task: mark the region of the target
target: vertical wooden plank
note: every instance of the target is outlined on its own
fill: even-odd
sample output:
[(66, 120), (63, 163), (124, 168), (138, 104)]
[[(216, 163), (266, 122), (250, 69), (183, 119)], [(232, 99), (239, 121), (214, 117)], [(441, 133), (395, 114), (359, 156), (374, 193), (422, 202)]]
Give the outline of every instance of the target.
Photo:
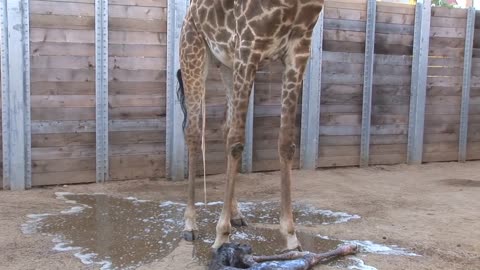
[(101, 183), (107, 181), (109, 177), (108, 160), (108, 0), (95, 0), (95, 44), (96, 66), (96, 181)]
[(466, 162), (467, 148), (468, 122), (469, 109), (470, 93), (471, 84), (472, 68), (472, 60), (473, 44), (475, 28), (475, 14), (476, 12), (474, 7), (470, 7), (468, 10), (468, 15), (467, 19), (464, 58), (463, 82), (462, 89), (461, 113), (460, 118), (459, 143), (459, 162)]
[(29, 41), (29, 11), (28, 0), (14, 0), (10, 1), (3, 1), (0, 5), (0, 18), (2, 30), (1, 58), (2, 88), (2, 116), (3, 160), (4, 167), (3, 174), (3, 184), (5, 189), (18, 190), (22, 190), (31, 187), (31, 158), (30, 135), (30, 74)]
[(367, 15), (366, 30), (365, 51), (364, 74), (363, 92), (362, 113), (361, 143), (360, 148), (360, 166), (363, 167), (368, 166), (369, 162), (370, 134), (372, 102), (373, 66), (374, 68), (374, 56), (375, 34), (376, 8), (376, 0), (368, 0), (367, 5)]
[(173, 180), (183, 180), (187, 171), (186, 169), (187, 163), (185, 142), (182, 128), (183, 116), (179, 100), (176, 94), (177, 86), (176, 72), (179, 68), (179, 41), (182, 24), (189, 4), (189, 0), (182, 0), (178, 1), (172, 0), (168, 1), (167, 46), (167, 116), (166, 139), (166, 178)]
[(305, 169), (312, 170), (316, 169), (318, 154), (320, 115), (321, 81), (322, 70), (323, 34), (324, 10), (323, 8), (314, 29), (312, 41), (312, 49), (303, 86), (301, 130), (300, 161), (300, 168)]
[(252, 173), (253, 147), (253, 136), (254, 114), (254, 91), (255, 87), (253, 83), (252, 90), (250, 95), (247, 116), (245, 132), (245, 143), (244, 150), (242, 156), (242, 173)]
[(420, 164), (422, 161), (425, 111), (426, 85), (428, 65), (429, 41), (431, 10), (431, 0), (418, 0), (416, 6), (414, 32), (414, 44), (413, 53), (412, 74), (411, 93), (409, 117), (408, 146), (407, 144), (407, 162), (410, 164)]

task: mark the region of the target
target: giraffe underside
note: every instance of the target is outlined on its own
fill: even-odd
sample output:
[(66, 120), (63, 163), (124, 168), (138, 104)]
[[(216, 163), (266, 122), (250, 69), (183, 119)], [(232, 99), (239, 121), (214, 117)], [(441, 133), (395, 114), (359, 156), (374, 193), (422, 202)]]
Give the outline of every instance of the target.
[(252, 44), (252, 49), (258, 53), (260, 67), (272, 61), (281, 60), (291, 46), (300, 40), (310, 36), (323, 4), (323, 0), (192, 0), (186, 20), (190, 20), (205, 41), (212, 55), (220, 62), (229, 68), (233, 68), (233, 63), (238, 42), (245, 44)]
[(216, 228), (217, 234), (213, 248), (217, 248), (229, 241), (231, 226), (235, 224), (246, 225), (238, 208), (234, 194), (235, 176), (239, 170), (245, 137), (245, 125), (250, 93), (257, 70), (262, 66), (272, 61), (281, 60), (284, 65), (281, 102), (282, 108), (278, 144), (281, 173), (280, 231), (284, 237), (286, 249), (298, 249), (300, 245), (295, 232), (291, 203), (291, 170), (296, 147), (295, 143), (296, 131), (295, 121), (298, 101), (301, 91), (304, 72), (310, 54), (311, 38), (314, 26), (323, 7), (323, 0), (192, 0), (183, 25), (180, 41), (180, 68), (179, 76), (182, 80), (181, 91), (186, 120), (185, 137), (188, 146), (189, 158), (188, 175), (189, 179), (187, 208), (185, 212), (185, 239), (194, 240), (197, 231), (195, 205), (195, 177), (197, 173), (197, 156), (204, 138), (204, 127), (206, 80), (211, 61), (222, 63), (217, 65), (224, 81), (227, 90), (226, 101), (227, 105), (224, 134), (227, 163), (226, 172), (226, 183), (223, 208)]

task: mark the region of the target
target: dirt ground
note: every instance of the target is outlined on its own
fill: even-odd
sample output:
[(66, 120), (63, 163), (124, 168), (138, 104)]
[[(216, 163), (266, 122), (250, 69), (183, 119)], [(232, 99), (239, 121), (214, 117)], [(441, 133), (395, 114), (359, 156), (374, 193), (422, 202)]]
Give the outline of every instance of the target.
[[(324, 226), (315, 232), (341, 239), (371, 240), (378, 243), (405, 247), (422, 256), (417, 257), (372, 255), (362, 258), (365, 263), (380, 269), (480, 269), (480, 162), (470, 162), (465, 164), (453, 163), (440, 163), (415, 166), (400, 165), (394, 166), (377, 166), (364, 169), (354, 168), (333, 169), (314, 171), (294, 171), (293, 199), (323, 208), (360, 215), (361, 219), (353, 220), (346, 223)], [(60, 253), (52, 250), (51, 237), (39, 235), (23, 235), (19, 226), (27, 220), (26, 215), (32, 213), (42, 213), (65, 209), (66, 205), (61, 200), (55, 199), (55, 192), (61, 191), (76, 192), (102, 192), (118, 196), (134, 196), (140, 199), (185, 201), (186, 182), (175, 182), (140, 180), (134, 181), (41, 188), (22, 192), (0, 191), (0, 269), (91, 269), (67, 252)], [(279, 200), (279, 172), (241, 175), (237, 182), (237, 192), (239, 200)], [(192, 246), (183, 242), (173, 253), (159, 262), (141, 267), (141, 269), (204, 269), (191, 260)], [(216, 175), (207, 178), (209, 201), (222, 200), (224, 175)], [(203, 199), (202, 181), (198, 179), (197, 192), (199, 201)], [(318, 269), (339, 269), (323, 266)], [(299, 227), (299, 230), (313, 230)]]

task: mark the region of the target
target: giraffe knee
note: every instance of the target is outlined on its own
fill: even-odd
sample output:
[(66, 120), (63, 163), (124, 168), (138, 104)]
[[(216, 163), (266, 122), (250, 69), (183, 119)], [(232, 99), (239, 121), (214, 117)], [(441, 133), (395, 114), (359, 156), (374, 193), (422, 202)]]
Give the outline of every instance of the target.
[(230, 150), (230, 154), (233, 158), (237, 159), (241, 158), (243, 152), (244, 146), (242, 143), (236, 143), (232, 145), (231, 144)]
[(296, 147), (297, 146), (293, 143), (290, 143), (286, 144), (281, 144), (279, 148), (279, 154), (282, 159), (290, 161), (291, 159), (292, 161), (295, 153)]

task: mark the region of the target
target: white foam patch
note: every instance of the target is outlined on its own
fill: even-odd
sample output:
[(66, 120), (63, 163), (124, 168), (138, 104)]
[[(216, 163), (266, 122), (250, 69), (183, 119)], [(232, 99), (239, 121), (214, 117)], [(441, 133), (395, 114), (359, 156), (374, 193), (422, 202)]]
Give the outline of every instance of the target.
[(250, 235), (244, 232), (236, 231), (232, 236), (232, 240), (253, 240), (262, 241), (266, 241), (268, 240), (264, 237), (260, 235)]
[(49, 213), (44, 213), (42, 214), (28, 214), (27, 217), (31, 219), (33, 221), (39, 221), (47, 217), (48, 216), (54, 215)]
[(239, 231), (235, 232), (232, 236), (232, 238), (243, 239), (248, 239), (249, 237), (250, 236), (246, 233), (244, 232), (240, 232)]
[(74, 193), (66, 192), (56, 192), (55, 191), (56, 199), (61, 200), (62, 200), (66, 203), (71, 204), (78, 204), (77, 201), (73, 200), (68, 200), (70, 199), (65, 198), (65, 196), (72, 195), (74, 195)]
[(108, 261), (104, 261), (106, 260), (96, 263), (97, 264), (102, 265), (100, 269), (103, 270), (107, 270), (112, 268), (112, 262)]
[(82, 249), (79, 247), (73, 247), (68, 245), (70, 244), (64, 243), (57, 243), (53, 248), (54, 251), (62, 252), (76, 250)]
[(94, 253), (88, 253), (78, 252), (73, 255), (80, 260), (83, 264), (88, 265), (93, 265), (91, 264), (99, 265), (100, 267), (100, 269), (104, 270), (111, 269), (112, 267), (112, 262), (107, 260), (104, 260), (96, 262), (95, 259), (96, 258), (98, 254)]
[(249, 211), (252, 211), (255, 204), (252, 202), (238, 202), (238, 206), (239, 210), (247, 215)]
[(61, 199), (66, 200), (65, 196), (70, 195), (74, 195), (73, 193), (69, 192), (55, 192), (55, 196), (56, 194), (57, 199)]
[(409, 256), (420, 256), (420, 255), (407, 251), (407, 249), (398, 247), (397, 245), (388, 246), (380, 244), (374, 243), (371, 241), (352, 240), (354, 241), (344, 241), (345, 243), (350, 244), (356, 245), (360, 247), (361, 251), (369, 253), (379, 254), (386, 255)]
[(202, 241), (208, 244), (213, 244), (214, 242), (214, 240), (212, 239), (205, 239)]
[(65, 203), (72, 204), (76, 204), (78, 203), (74, 200), (65, 200)]
[(372, 266), (366, 265), (363, 260), (360, 259), (355, 257), (351, 257), (350, 260), (354, 261), (354, 265), (352, 265), (348, 266), (348, 269), (366, 270), (376, 270), (378, 269)]
[(81, 260), (80, 261), (84, 264), (87, 265), (93, 264), (93, 260), (96, 256), (96, 254), (94, 253), (86, 253), (78, 252), (73, 255), (77, 258)]
[[(336, 220), (332, 222), (323, 222), (322, 225), (345, 223), (351, 220), (356, 219), (360, 219), (361, 217), (355, 214), (350, 214), (343, 212), (337, 212), (329, 210), (319, 209), (311, 205), (300, 205), (300, 208), (307, 214), (316, 214), (321, 215), (327, 217), (332, 217)], [(254, 208), (257, 204), (257, 207), (261, 207), (261, 205), (271, 204), (271, 202), (263, 201), (258, 203), (250, 202), (239, 202), (239, 207), (241, 211), (246, 212), (246, 215), (249, 216), (248, 212), (253, 210), (253, 206)], [(259, 216), (260, 219), (264, 218), (268, 218), (270, 216)]]
[[(353, 219), (358, 219), (362, 218), (358, 215), (353, 215), (343, 212), (336, 212), (329, 210), (324, 210), (320, 209), (318, 210), (313, 210), (313, 212), (317, 213), (324, 216), (331, 217), (335, 217), (336, 219), (333, 223), (335, 224), (344, 223), (349, 221)], [(323, 222), (323, 225), (332, 224), (329, 222)]]
[[(207, 206), (221, 205), (224, 203), (221, 201), (213, 201), (215, 202), (211, 202), (207, 203)], [(194, 204), (196, 205), (194, 206), (202, 206), (206, 204), (202, 202), (198, 202)]]
[[(65, 196), (72, 195), (80, 195), (83, 193), (77, 194), (76, 194), (69, 192), (55, 192), (56, 196), (57, 196), (56, 199), (62, 200), (66, 203), (71, 204), (75, 204), (79, 205), (68, 210), (61, 211), (62, 214), (72, 214), (77, 213), (82, 211), (86, 208), (92, 208), (91, 206), (84, 204), (79, 204), (77, 201), (73, 200), (66, 199)], [(81, 210), (79, 209), (82, 208)]]
[(42, 214), (29, 214), (26, 216), (30, 219), (23, 224), (20, 225), (22, 233), (27, 234), (32, 234), (36, 232), (37, 231), (37, 227), (39, 222), (49, 216), (53, 215), (48, 213), (44, 213)]
[(141, 203), (148, 202), (151, 200), (147, 200), (139, 199), (135, 197), (129, 196), (131, 197), (127, 197), (123, 199), (129, 200), (131, 201)]
[(325, 240), (330, 240), (330, 237), (326, 236), (325, 236), (318, 234), (319, 235), (315, 235), (318, 237)]
[(70, 209), (61, 211), (60, 213), (63, 214), (76, 214), (81, 212), (86, 208), (82, 206), (75, 206), (71, 208)]
[(159, 204), (160, 208), (161, 207), (176, 206), (174, 205), (186, 206), (186, 204), (170, 201), (166, 201)]

